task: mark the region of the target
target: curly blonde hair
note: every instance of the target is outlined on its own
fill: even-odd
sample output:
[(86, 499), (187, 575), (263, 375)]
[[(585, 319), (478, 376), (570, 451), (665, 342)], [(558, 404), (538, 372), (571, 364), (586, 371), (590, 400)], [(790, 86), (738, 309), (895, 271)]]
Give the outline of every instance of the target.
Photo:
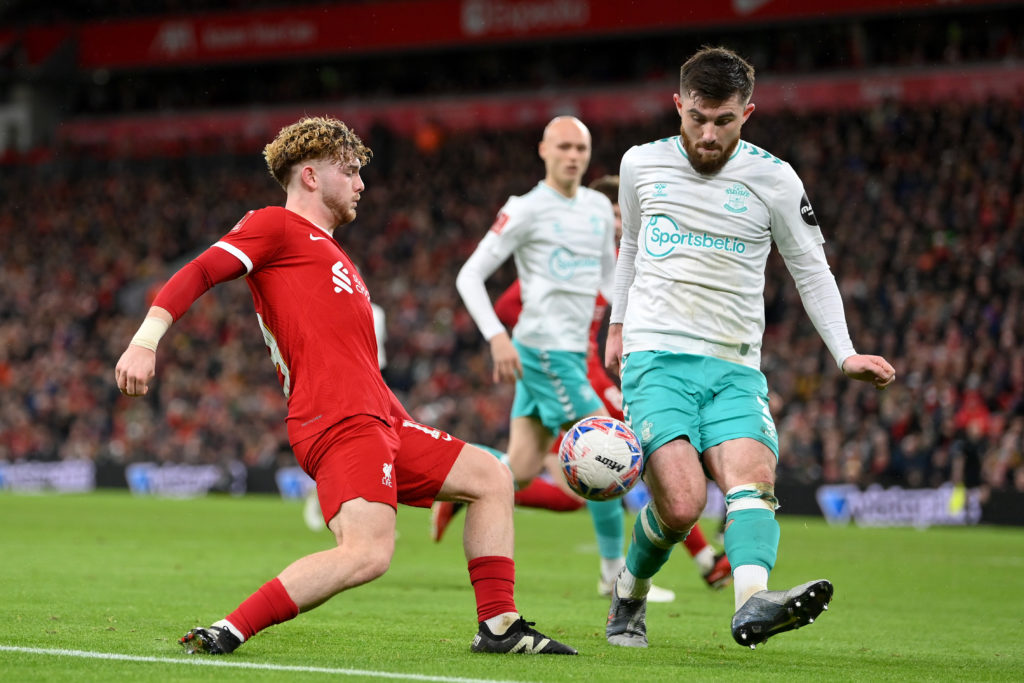
[(372, 152), (355, 133), (340, 120), (330, 117), (306, 117), (281, 129), (276, 138), (264, 147), (263, 155), (272, 176), (286, 191), (292, 167), (305, 160), (329, 160), (335, 163), (345, 163), (357, 159), (364, 167), (372, 159)]

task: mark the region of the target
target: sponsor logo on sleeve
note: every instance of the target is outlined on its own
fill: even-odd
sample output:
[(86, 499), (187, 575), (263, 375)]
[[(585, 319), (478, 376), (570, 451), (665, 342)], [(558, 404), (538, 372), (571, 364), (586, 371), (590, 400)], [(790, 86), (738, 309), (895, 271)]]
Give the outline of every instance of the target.
[(496, 234), (500, 234), (505, 227), (509, 220), (509, 215), (503, 212), (499, 213), (495, 221), (490, 228), (490, 231)]
[(240, 231), (246, 221), (254, 214), (254, 210), (250, 210), (240, 219), (230, 231), (230, 233), (235, 233)]
[(800, 204), (800, 214), (803, 221), (808, 225), (813, 227), (817, 227), (818, 223), (813, 209), (806, 194), (804, 194), (801, 199)]

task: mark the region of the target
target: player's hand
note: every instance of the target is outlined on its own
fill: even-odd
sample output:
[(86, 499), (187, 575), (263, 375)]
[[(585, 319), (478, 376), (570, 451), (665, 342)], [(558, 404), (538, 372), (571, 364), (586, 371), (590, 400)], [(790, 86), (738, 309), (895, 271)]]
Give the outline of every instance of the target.
[(508, 382), (513, 383), (518, 379), (522, 378), (523, 374), (521, 360), (515, 347), (506, 332), (494, 336), (490, 341), (493, 363), (494, 363), (493, 378), (494, 382)]
[(845, 375), (853, 379), (872, 383), (879, 390), (886, 388), (895, 380), (895, 369), (883, 357), (871, 355), (853, 355), (844, 360), (842, 368)]
[(622, 340), (622, 323), (617, 324), (609, 324), (605, 344), (605, 368), (615, 377), (621, 377), (621, 364), (623, 343)]
[(122, 394), (133, 397), (145, 395), (148, 391), (148, 382), (155, 376), (155, 352), (137, 345), (129, 345), (118, 361), (115, 368), (115, 378), (117, 386)]

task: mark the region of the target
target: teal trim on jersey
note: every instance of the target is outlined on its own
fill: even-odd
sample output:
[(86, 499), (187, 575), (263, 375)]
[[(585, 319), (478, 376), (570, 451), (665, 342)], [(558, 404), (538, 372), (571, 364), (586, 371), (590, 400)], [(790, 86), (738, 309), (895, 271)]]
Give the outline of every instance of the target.
[(622, 388), (625, 411), (632, 429), (641, 439), (646, 457), (671, 440), (686, 437), (699, 453), (714, 445), (736, 438), (751, 438), (767, 445), (778, 459), (778, 439), (776, 429), (768, 408), (767, 382), (763, 373), (750, 367), (711, 357), (662, 351), (641, 351), (628, 354), (622, 367)]
[(780, 528), (773, 512), (765, 509), (744, 509), (727, 514), (727, 524), (724, 536), (725, 551), (732, 566), (753, 565), (764, 567), (770, 572), (773, 568), (777, 558), (777, 553), (780, 537)]
[(523, 367), (523, 377), (517, 380), (511, 414), (511, 418), (524, 417), (537, 418), (553, 434), (557, 434), (562, 428), (602, 409), (603, 404), (590, 384), (586, 370), (586, 355), (581, 352), (538, 349), (524, 345), (513, 339)]
[[(675, 140), (678, 151), (688, 160), (690, 160), (681, 142), (681, 136), (674, 136), (673, 140)], [(737, 157), (742, 147), (746, 144), (748, 144), (743, 141), (741, 139), (734, 152), (729, 158), (731, 160)]]
[(567, 197), (563, 194), (543, 181), (538, 182), (538, 187), (544, 188), (558, 198), (570, 205), (574, 205), (579, 197), (579, 192), (572, 197)]
[(681, 136), (674, 136), (672, 139), (675, 141), (677, 149), (682, 155), (686, 159), (688, 160), (688, 155), (685, 150), (681, 143)]
[(758, 156), (765, 159), (771, 159), (776, 164), (781, 165), (785, 163), (780, 159), (768, 152), (750, 143), (743, 141), (737, 149), (737, 154), (741, 149), (751, 156)]

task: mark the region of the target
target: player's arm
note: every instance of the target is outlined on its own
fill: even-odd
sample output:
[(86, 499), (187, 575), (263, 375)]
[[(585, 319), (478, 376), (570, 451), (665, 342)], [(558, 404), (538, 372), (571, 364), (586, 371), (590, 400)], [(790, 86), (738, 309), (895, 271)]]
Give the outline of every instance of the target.
[(884, 358), (857, 354), (850, 339), (841, 297), (834, 277), (828, 265), (823, 248), (824, 241), (817, 220), (802, 183), (797, 175), (788, 165), (783, 165), (776, 176), (773, 200), (769, 202), (771, 216), (772, 236), (793, 278), (805, 309), (813, 324), (841, 370), (850, 378), (870, 382), (881, 390), (893, 381), (896, 372)]
[(184, 314), (195, 300), (216, 284), (239, 277), (246, 272), (246, 266), (237, 258), (221, 248), (211, 247), (176, 273), (161, 289), (141, 326), (118, 361), (115, 370), (115, 381), (120, 391), (127, 396), (140, 396), (148, 393), (148, 383), (155, 374), (155, 364), (156, 350), (160, 340), (172, 324)]
[(493, 375), (494, 381), (513, 381), (522, 376), (522, 364), (506, 329), (497, 316), (486, 289), (485, 282), (511, 254), (514, 243), (500, 235), (508, 219), (505, 214), (499, 214), (498, 220), (460, 270), (456, 280), (456, 287), (468, 311), (484, 337), (490, 344), (494, 366)]
[(598, 293), (607, 301), (611, 301), (614, 296), (614, 289), (616, 262), (616, 238), (615, 217), (609, 204), (608, 225), (602, 252), (601, 271), (602, 275)]
[(857, 354), (850, 338), (846, 321), (842, 299), (835, 279), (830, 269), (822, 246), (818, 245), (807, 252), (783, 258), (794, 280), (803, 305), (810, 319), (841, 370), (850, 378), (870, 382), (880, 389), (889, 385), (895, 377), (895, 371), (883, 357)]
[(614, 377), (619, 377), (623, 347), (622, 328), (628, 301), (629, 290), (635, 278), (635, 261), (638, 249), (638, 238), (640, 218), (639, 198), (636, 192), (634, 171), (627, 151), (620, 166), (620, 179), (618, 200), (622, 221), (622, 234), (615, 270), (609, 324), (605, 344), (605, 366)]

